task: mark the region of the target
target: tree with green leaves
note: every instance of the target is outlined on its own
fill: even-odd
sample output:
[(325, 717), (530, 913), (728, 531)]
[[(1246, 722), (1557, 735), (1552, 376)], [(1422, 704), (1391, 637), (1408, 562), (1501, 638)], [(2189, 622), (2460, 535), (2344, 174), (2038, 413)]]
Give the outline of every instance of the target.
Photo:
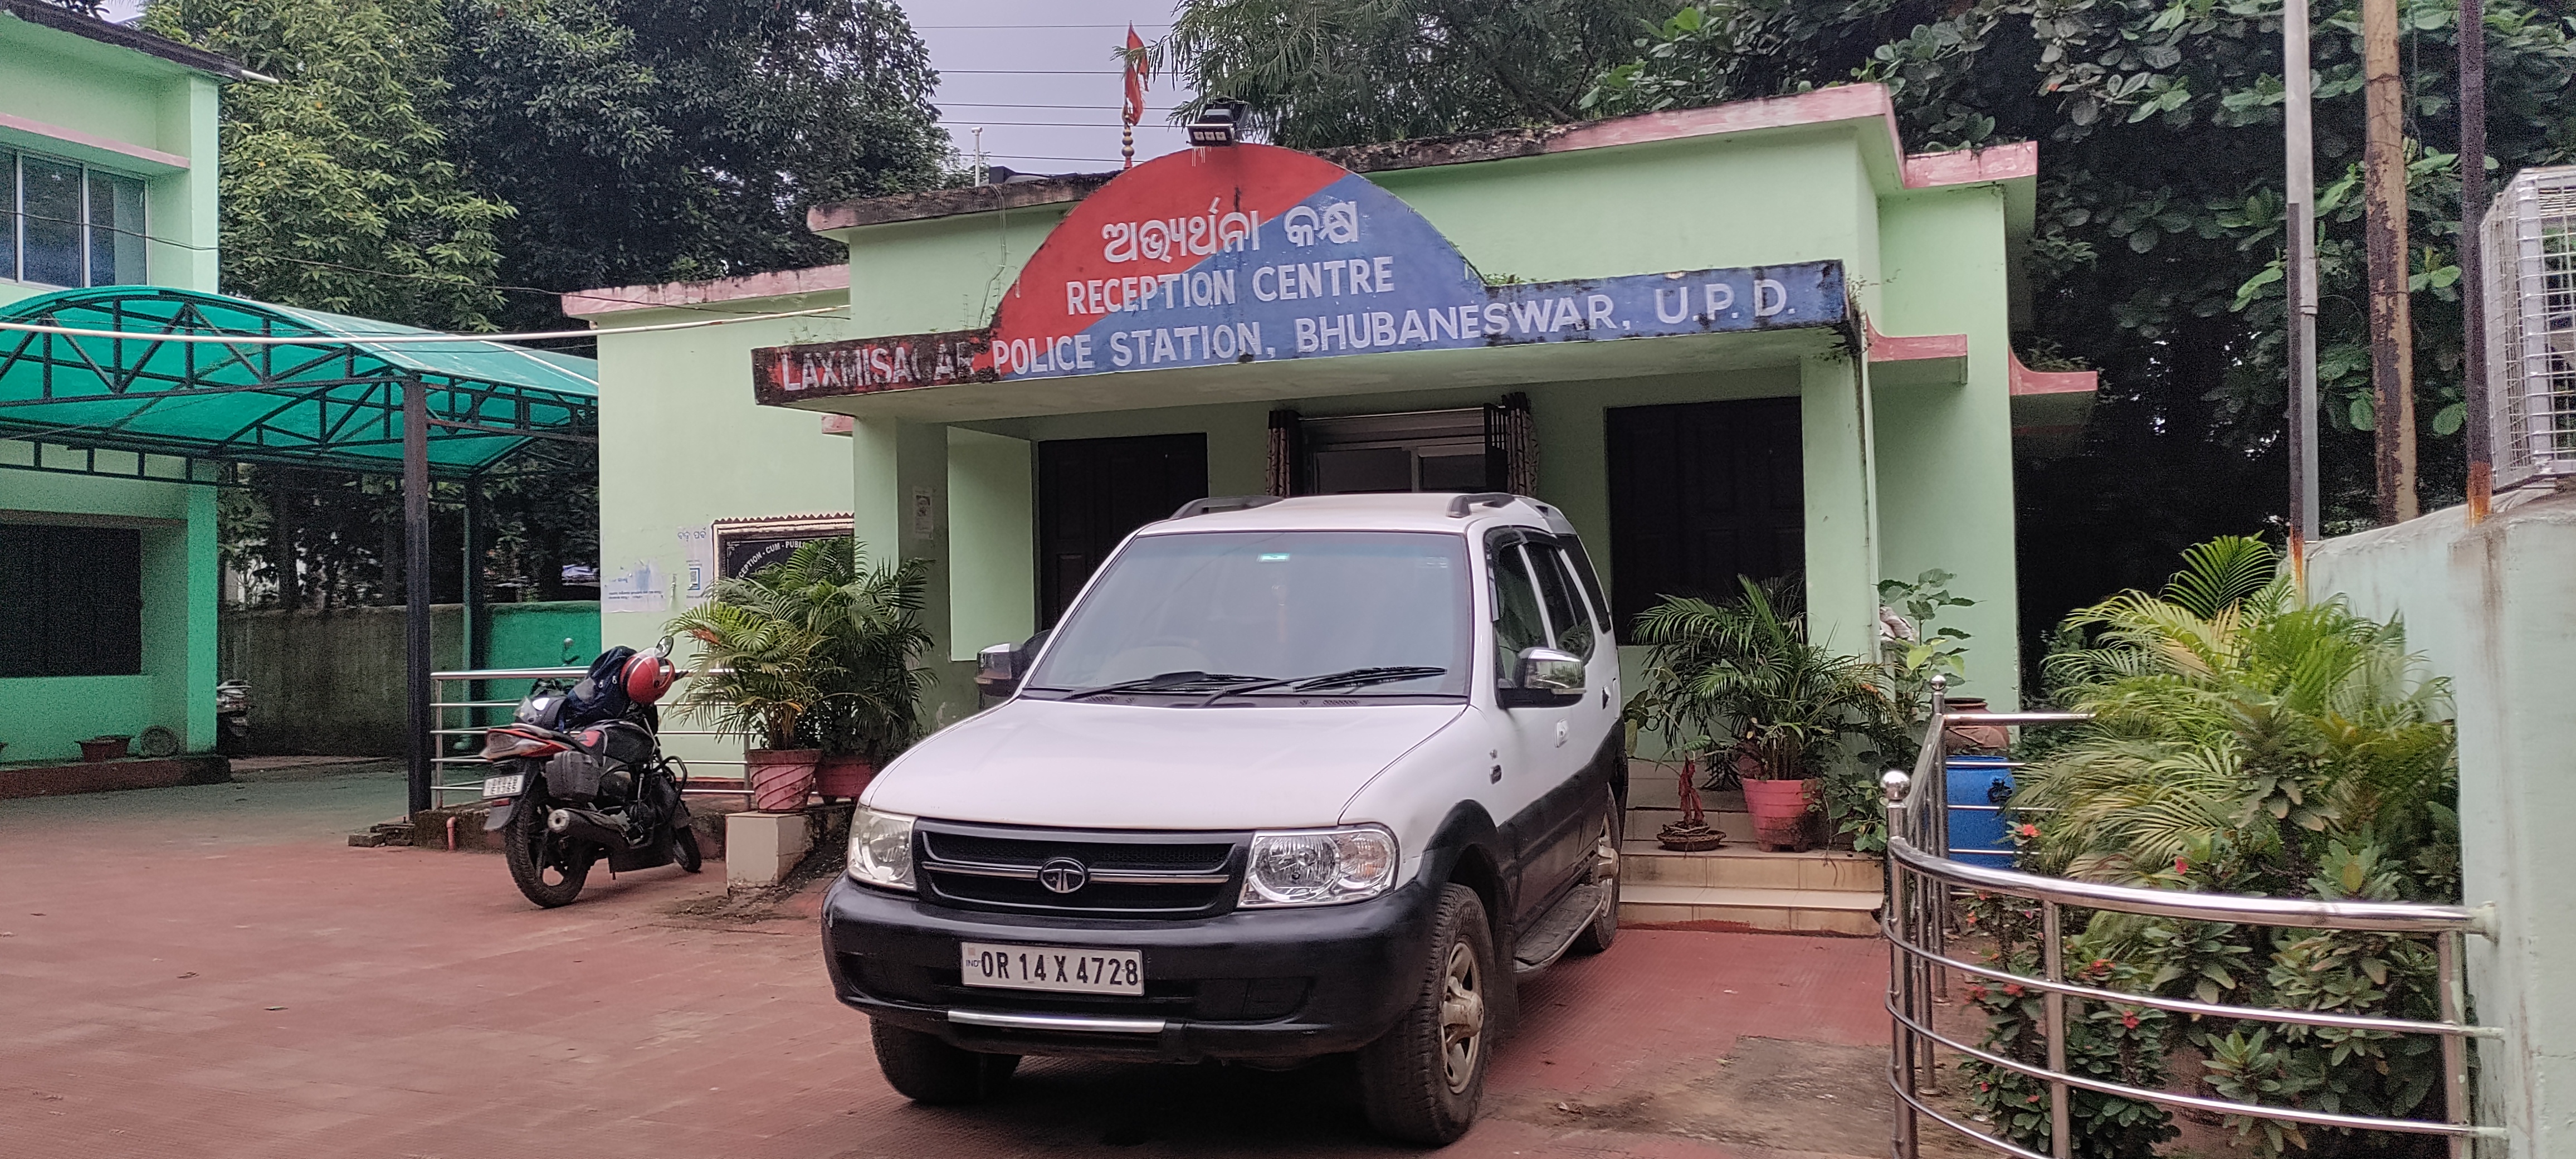
[(435, 0), (154, 0), (144, 18), (149, 30), (228, 56), (278, 82), (229, 85), (220, 126), (222, 275), (227, 292), (268, 301), (442, 329), (487, 330), (502, 299), (493, 286), (501, 259), (494, 230), (511, 215), (507, 204), (476, 192), (464, 181), (438, 119), (447, 91), (447, 27)]
[(1630, 58), (1630, 43), (1647, 21), (1669, 14), (1670, 0), (1182, 0), (1160, 52), (1204, 98), (1224, 96), (1246, 103), (1245, 120), (1282, 146), (1311, 148), (1578, 120), (1578, 100), (1600, 72)]
[[(936, 80), (922, 43), (892, 0), (796, 0), (759, 4), (625, 0), (448, 0), (449, 18), (459, 33), (449, 131), (471, 185), (519, 210), (500, 230), (505, 280), (519, 286), (573, 289), (725, 276), (834, 261), (838, 248), (806, 230), (805, 211), (818, 203), (935, 186), (944, 180), (950, 144), (928, 99)], [(512, 304), (513, 322), (540, 326), (558, 319), (553, 301), (532, 294)]]

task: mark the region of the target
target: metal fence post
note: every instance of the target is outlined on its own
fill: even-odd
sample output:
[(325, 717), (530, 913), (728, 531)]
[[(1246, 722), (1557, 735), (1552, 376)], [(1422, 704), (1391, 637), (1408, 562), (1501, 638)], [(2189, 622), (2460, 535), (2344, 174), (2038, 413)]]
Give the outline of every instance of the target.
[[(2051, 1116), (2051, 1151), (2055, 1159), (2071, 1159), (2070, 1091), (2063, 1077), (2067, 1064), (2065, 1013), (2066, 996), (2051, 989), (2043, 995), (2044, 1021), (2049, 1069), (2053, 1076), (2049, 1081)], [(2051, 982), (2063, 982), (2061, 912), (2054, 901), (2042, 901), (2044, 976)]]
[[(2453, 1026), (2464, 1023), (2464, 983), (2460, 970), (2461, 935), (2455, 931), (2436, 934), (2440, 1020)], [(2470, 1121), (2470, 1093), (2468, 1089), (2467, 1039), (2460, 1035), (2444, 1035), (2441, 1042), (2444, 1078), (2445, 1121), (2465, 1127)], [(2471, 1141), (2466, 1135), (2452, 1135), (2448, 1140), (2450, 1159), (2466, 1159)]]

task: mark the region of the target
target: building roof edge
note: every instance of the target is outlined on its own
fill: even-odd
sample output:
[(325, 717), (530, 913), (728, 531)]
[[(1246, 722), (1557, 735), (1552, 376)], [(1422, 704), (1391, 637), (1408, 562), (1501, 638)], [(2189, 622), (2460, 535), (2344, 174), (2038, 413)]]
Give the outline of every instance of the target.
[(561, 310), (569, 317), (586, 318), (647, 309), (685, 309), (709, 303), (847, 291), (850, 282), (847, 262), (830, 265), (764, 272), (726, 278), (587, 289), (561, 294)]
[(226, 57), (139, 28), (91, 17), (36, 0), (0, 0), (0, 12), (27, 22), (108, 45), (129, 49), (228, 80), (252, 80), (267, 79)]

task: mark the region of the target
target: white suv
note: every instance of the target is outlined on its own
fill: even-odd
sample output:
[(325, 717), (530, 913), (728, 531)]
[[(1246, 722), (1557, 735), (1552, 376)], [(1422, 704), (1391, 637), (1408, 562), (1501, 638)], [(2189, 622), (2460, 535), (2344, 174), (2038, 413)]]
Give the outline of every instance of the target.
[(1202, 499), (1128, 537), (1049, 634), (984, 652), (979, 682), (1005, 702), (924, 740), (877, 776), (852, 819), (848, 875), (830, 891), (822, 937), (839, 999), (871, 1016), (877, 1055), (892, 1086), (922, 1103), (970, 1102), (991, 1093), (1025, 1054), (1280, 1066), (1356, 1050), (1371, 1122), (1402, 1140), (1453, 1141), (1472, 1123), (1491, 1047), (1514, 1013), (1514, 977), (1609, 945), (1616, 933), (1618, 844), (1625, 797), (1617, 659), (1601, 587), (1568, 522), (1545, 503), (1502, 494)]

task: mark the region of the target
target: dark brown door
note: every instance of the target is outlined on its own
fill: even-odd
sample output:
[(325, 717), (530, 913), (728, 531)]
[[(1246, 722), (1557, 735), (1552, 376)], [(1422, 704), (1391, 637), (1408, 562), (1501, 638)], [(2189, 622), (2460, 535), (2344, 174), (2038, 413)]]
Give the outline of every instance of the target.
[(1206, 436), (1193, 434), (1041, 442), (1038, 447), (1039, 608), (1041, 627), (1052, 627), (1089, 577), (1127, 534), (1145, 523), (1167, 518), (1183, 504), (1207, 495)]
[(1803, 566), (1803, 474), (1799, 399), (1783, 398), (1611, 409), (1606, 413), (1614, 612), (1622, 626), (1669, 595), (1725, 600), (1737, 592), (1739, 574), (1759, 580), (1790, 574)]

